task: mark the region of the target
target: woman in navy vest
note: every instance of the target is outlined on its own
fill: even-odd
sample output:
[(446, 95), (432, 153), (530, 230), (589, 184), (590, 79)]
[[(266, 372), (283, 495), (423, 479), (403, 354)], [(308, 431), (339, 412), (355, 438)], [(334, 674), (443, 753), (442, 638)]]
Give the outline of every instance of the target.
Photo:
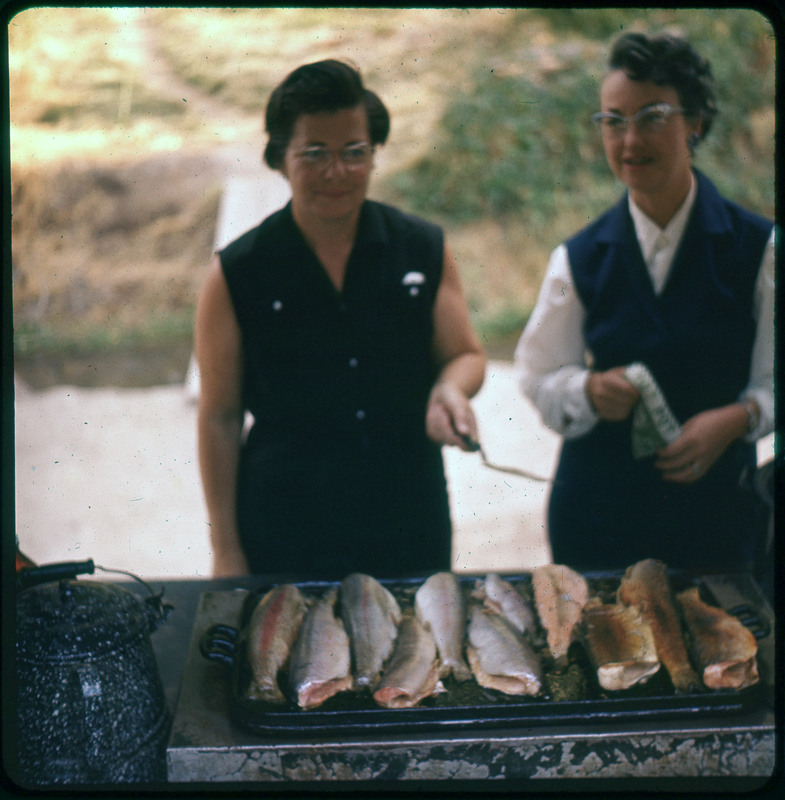
[[(451, 567), (451, 529), (441, 444), (466, 448), (463, 437), (476, 438), (476, 425), (469, 401), (483, 383), (485, 357), (471, 326), (457, 269), (439, 227), (366, 198), (375, 147), (386, 142), (390, 116), (379, 98), (364, 87), (357, 69), (330, 59), (295, 69), (272, 94), (266, 111), (267, 142), (265, 161), (290, 181), (292, 201), (216, 255), (198, 304), (195, 338), (201, 381), (198, 421), (200, 467), (209, 518), (215, 575), (266, 573), (313, 579), (339, 578), (355, 570), (386, 578)], [(246, 437), (242, 435), (246, 412), (254, 421)]]
[[(601, 111), (595, 114), (610, 169), (629, 189), (621, 202), (553, 252), (538, 302), (515, 353), (521, 388), (538, 408), (545, 423), (565, 437), (549, 501), (548, 524), (553, 560), (585, 568), (624, 567), (643, 558), (658, 557), (674, 568), (727, 571), (750, 570), (758, 557), (766, 519), (753, 494), (742, 486), (744, 473), (756, 464), (756, 440), (774, 429), (773, 353), (774, 249), (772, 224), (720, 196), (711, 182), (692, 166), (695, 147), (708, 133), (716, 113), (710, 65), (686, 42), (676, 37), (627, 34), (616, 41), (600, 92)], [(671, 411), (672, 435), (662, 439), (649, 456), (633, 455), (633, 436), (641, 434), (635, 420), (643, 395), (659, 391), (659, 413)], [(643, 364), (648, 371), (646, 387), (627, 378), (632, 364)]]

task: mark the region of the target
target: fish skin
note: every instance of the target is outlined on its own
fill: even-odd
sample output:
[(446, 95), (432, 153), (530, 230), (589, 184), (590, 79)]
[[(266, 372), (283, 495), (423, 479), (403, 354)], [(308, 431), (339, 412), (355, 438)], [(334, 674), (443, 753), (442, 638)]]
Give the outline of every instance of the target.
[(656, 559), (645, 559), (627, 568), (620, 582), (617, 592), (617, 601), (625, 605), (639, 607), (642, 616), (651, 627), (657, 652), (661, 662), (667, 671), (676, 692), (687, 693), (701, 688), (701, 680), (691, 665), (679, 617), (679, 610), (672, 592), (665, 563)]
[(405, 613), (399, 625), (398, 634), (392, 654), (379, 683), (373, 694), (374, 700), (380, 705), (387, 708), (410, 708), (435, 692), (439, 686), (439, 663), (436, 644), (429, 629), (412, 613)]
[(463, 656), (463, 650), (466, 633), (467, 604), (463, 592), (456, 576), (450, 572), (440, 572), (429, 577), (418, 589), (415, 595), (415, 613), (422, 623), (429, 627), (439, 653), (440, 677), (445, 678), (451, 673), (458, 681), (470, 680), (472, 676), (470, 669)]
[(759, 679), (757, 664), (757, 643), (753, 634), (736, 618), (723, 609), (712, 606), (700, 599), (698, 587), (692, 587), (676, 595), (681, 607), (687, 631), (688, 648), (694, 664), (702, 672), (703, 682), (709, 689), (742, 689), (755, 684)]
[(501, 615), (478, 606), (472, 609), (468, 630), (467, 656), (477, 683), (484, 687), (494, 689), (510, 695), (536, 695), (541, 691), (543, 676), (540, 659), (521, 634)]
[(335, 606), (338, 594), (338, 587), (332, 587), (309, 609), (303, 621), (297, 638), (291, 652), (289, 669), (291, 694), (296, 700), (299, 707), (307, 710), (317, 707), (336, 694), (352, 687), (351, 661), (349, 639), (342, 621), (335, 614)]
[(344, 578), (341, 584), (341, 616), (349, 636), (354, 669), (354, 685), (356, 689), (374, 688), (384, 665), (392, 651), (397, 634), (397, 627), (401, 617), (401, 610), (394, 596), (373, 577), (360, 573), (352, 573)]
[(656, 651), (653, 634), (649, 625), (642, 617), (638, 607), (618, 604), (604, 604), (594, 597), (584, 608), (581, 620), (576, 628), (577, 636), (582, 643), (597, 673), (598, 680), (602, 688), (611, 691), (622, 691), (640, 683), (644, 683), (659, 670), (660, 664)]
[(532, 574), (532, 585), (537, 613), (547, 635), (547, 642), (554, 660), (565, 658), (573, 637), (574, 630), (581, 617), (582, 611), (589, 598), (589, 587), (584, 577), (566, 565), (556, 564), (547, 564), (536, 567)]
[(247, 626), (248, 654), (253, 678), (246, 693), (247, 699), (284, 704), (286, 699), (278, 684), (278, 675), (287, 662), (307, 609), (306, 600), (295, 584), (280, 584), (265, 594), (254, 609)]
[(477, 580), (473, 596), (482, 601), (486, 607), (504, 616), (520, 633), (533, 632), (536, 625), (536, 619), (534, 611), (531, 605), (511, 583), (503, 579), (497, 573), (489, 573), (484, 580)]

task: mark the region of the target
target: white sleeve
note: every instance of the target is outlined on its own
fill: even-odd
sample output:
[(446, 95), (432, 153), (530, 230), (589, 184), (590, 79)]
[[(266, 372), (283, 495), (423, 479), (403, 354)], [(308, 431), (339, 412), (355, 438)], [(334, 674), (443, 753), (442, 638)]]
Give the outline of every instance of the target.
[(582, 435), (593, 428), (598, 419), (586, 395), (585, 386), (589, 373), (585, 363), (585, 345), (582, 331), (585, 312), (576, 292), (572, 279), (566, 245), (557, 246), (551, 255), (536, 305), (516, 348), (515, 355), (515, 370), (520, 389), (533, 403), (539, 412), (545, 425), (568, 439)]
[(745, 438), (749, 441), (754, 441), (773, 432), (775, 423), (774, 352), (775, 252), (775, 231), (773, 230), (765, 249), (755, 288), (755, 311), (757, 322), (756, 335), (753, 346), (749, 383), (738, 399), (750, 398), (755, 400), (760, 410), (760, 418), (758, 426)]

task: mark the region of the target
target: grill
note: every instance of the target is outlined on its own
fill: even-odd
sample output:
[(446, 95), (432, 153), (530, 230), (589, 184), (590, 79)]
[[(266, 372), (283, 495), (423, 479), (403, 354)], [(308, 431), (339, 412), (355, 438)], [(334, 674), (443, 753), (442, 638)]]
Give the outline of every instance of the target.
[[(636, 764), (646, 762), (646, 770), (665, 768), (678, 754), (677, 742), (687, 739), (697, 775), (717, 748), (718, 737), (747, 761), (756, 761), (751, 774), (764, 774), (773, 760), (774, 740), (772, 704), (774, 667), (773, 614), (752, 580), (745, 576), (677, 576), (674, 589), (696, 582), (705, 597), (735, 614), (757, 635), (760, 683), (746, 690), (675, 694), (665, 675), (653, 677), (648, 684), (620, 693), (602, 693), (595, 681), (585, 699), (558, 701), (550, 697), (508, 697), (472, 684), (460, 694), (457, 684), (414, 709), (379, 709), (372, 700), (347, 693), (335, 697), (318, 709), (303, 711), (294, 707), (265, 707), (242, 697), (247, 678), (242, 638), (237, 633), (267, 584), (252, 591), (208, 592), (201, 597), (168, 752), (169, 781), (218, 780), (294, 781), (421, 777), (445, 777), (443, 767), (433, 767), (435, 756), (455, 758), (468, 777), (491, 777), (495, 764), (501, 778), (542, 774), (544, 760), (555, 758), (551, 748), (558, 748), (561, 759), (575, 760), (584, 751), (593, 776), (626, 764), (630, 774), (644, 774)], [(382, 582), (406, 602), (424, 578)], [(614, 593), (619, 575), (586, 575), (594, 592)], [(331, 584), (298, 584), (304, 592), (318, 593)], [(204, 657), (213, 650), (223, 650), (223, 664)], [(503, 576), (513, 582), (531, 580), (529, 575)], [(676, 774), (692, 774), (680, 763)], [(610, 741), (616, 742), (615, 749), (604, 751)], [(729, 774), (740, 774), (737, 762)], [(475, 579), (464, 577), (467, 589)], [(574, 774), (561, 768), (560, 776)], [(532, 755), (521, 757), (529, 746)]]

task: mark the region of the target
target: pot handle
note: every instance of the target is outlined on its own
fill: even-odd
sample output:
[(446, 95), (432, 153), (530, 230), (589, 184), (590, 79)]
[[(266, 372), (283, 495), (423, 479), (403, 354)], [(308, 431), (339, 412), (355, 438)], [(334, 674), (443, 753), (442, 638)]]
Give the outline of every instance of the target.
[(155, 632), (163, 623), (168, 617), (169, 613), (173, 610), (174, 606), (171, 604), (163, 602), (163, 590), (157, 595), (152, 595), (143, 601), (148, 617), (151, 633)]
[(72, 580), (81, 574), (94, 574), (95, 568), (94, 561), (90, 559), (82, 562), (60, 562), (37, 566), (24, 566), (16, 572), (17, 591), (22, 591), (42, 583), (54, 582), (62, 580)]
[(145, 614), (146, 614), (150, 633), (154, 633), (168, 617), (169, 614), (174, 608), (173, 604), (163, 602), (164, 588), (156, 595), (151, 586), (144, 580), (130, 571), (108, 568), (96, 564), (94, 568), (104, 572), (126, 575), (145, 587), (149, 594), (142, 602)]
[(200, 652), (205, 659), (215, 661), (230, 666), (234, 665), (239, 633), (238, 629), (231, 626), (220, 624), (216, 624), (209, 627), (202, 635), (199, 642)]

